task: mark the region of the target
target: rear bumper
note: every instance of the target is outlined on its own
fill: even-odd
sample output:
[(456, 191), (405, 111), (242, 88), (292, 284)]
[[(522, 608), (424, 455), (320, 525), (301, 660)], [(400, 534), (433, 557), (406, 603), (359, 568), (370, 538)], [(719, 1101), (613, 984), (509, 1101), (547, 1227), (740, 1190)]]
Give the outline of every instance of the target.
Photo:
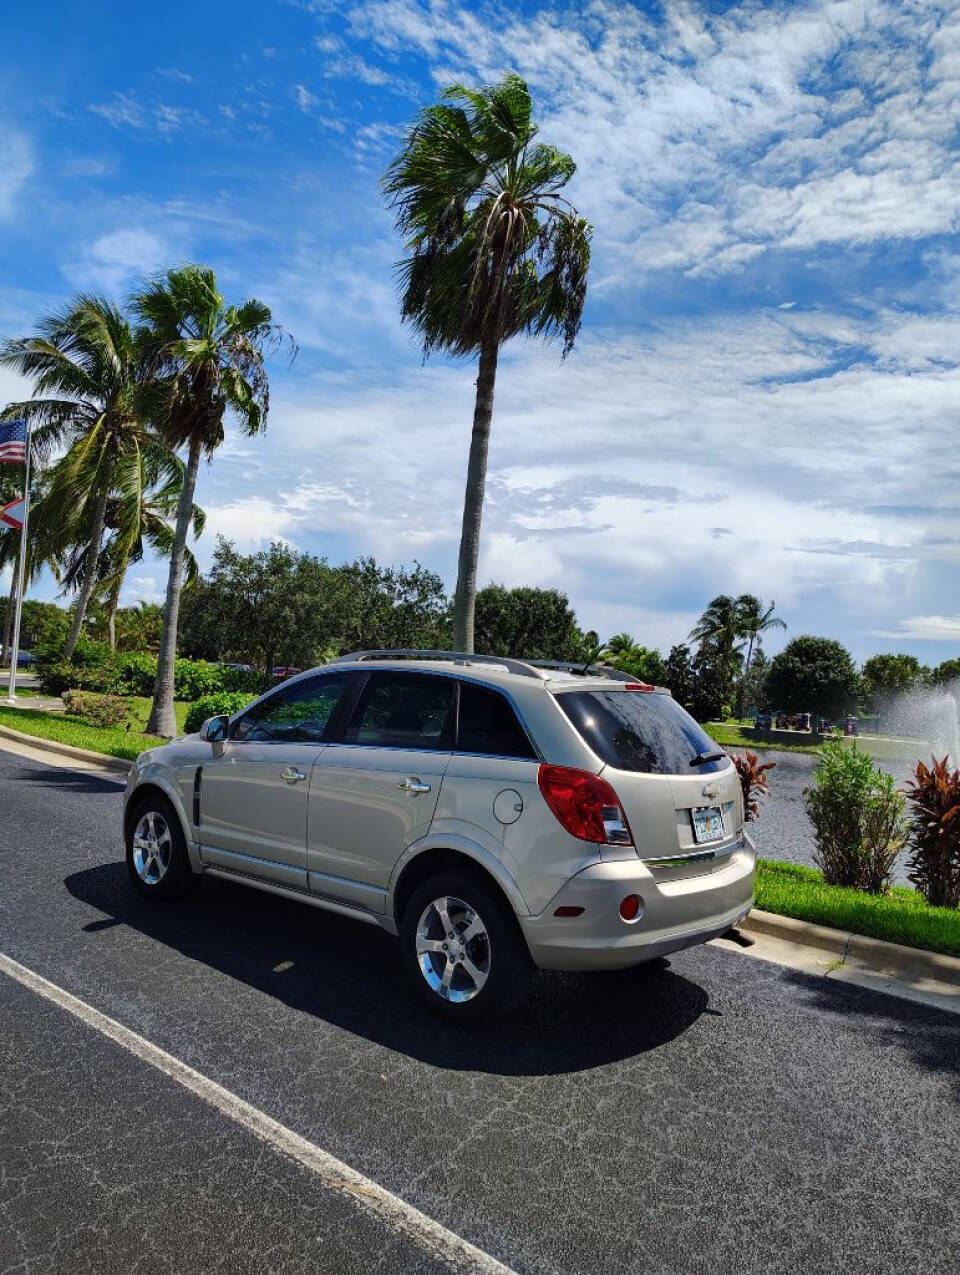
[[(755, 869), (755, 850), (746, 836), (741, 847), (731, 855), (725, 866), (712, 872), (671, 881), (658, 880), (638, 859), (596, 863), (571, 878), (539, 916), (518, 917), (535, 964), (541, 968), (561, 970), (606, 970), (623, 968), (710, 940), (741, 920), (752, 907)], [(620, 900), (632, 893), (643, 898), (644, 912), (635, 922), (625, 922), (619, 914)], [(582, 907), (582, 915), (572, 918), (558, 918), (554, 914), (557, 907)]]

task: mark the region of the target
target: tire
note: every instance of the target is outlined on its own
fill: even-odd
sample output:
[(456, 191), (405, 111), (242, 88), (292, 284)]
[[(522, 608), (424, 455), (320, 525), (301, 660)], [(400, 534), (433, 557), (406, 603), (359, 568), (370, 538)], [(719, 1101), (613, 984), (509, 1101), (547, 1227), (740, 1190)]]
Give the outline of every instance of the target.
[[(431, 1010), (452, 1022), (467, 1024), (506, 1014), (518, 1006), (526, 991), (533, 964), (513, 912), (496, 889), (478, 873), (453, 870), (430, 877), (414, 891), (405, 908), (399, 927), (402, 961), (415, 995)], [(472, 930), (472, 937), (462, 938)]]
[(182, 896), (190, 886), (193, 876), (181, 822), (171, 802), (160, 794), (150, 793), (135, 801), (126, 822), (126, 864), (132, 884), (141, 895), (154, 899), (172, 899)]

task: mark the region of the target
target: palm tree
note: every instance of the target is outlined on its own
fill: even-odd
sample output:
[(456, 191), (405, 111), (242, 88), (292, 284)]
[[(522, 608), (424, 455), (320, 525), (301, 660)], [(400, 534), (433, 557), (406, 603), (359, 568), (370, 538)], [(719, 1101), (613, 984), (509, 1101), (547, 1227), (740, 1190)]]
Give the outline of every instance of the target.
[(768, 607), (764, 607), (763, 601), (754, 595), (744, 594), (736, 598), (735, 605), (738, 615), (738, 631), (740, 638), (748, 640), (748, 648), (743, 672), (738, 689), (737, 703), (738, 707), (738, 716), (742, 716), (745, 706), (743, 702), (745, 690), (755, 651), (759, 646), (761, 634), (772, 629), (786, 630), (787, 626), (783, 620), (775, 615), (775, 603), (771, 601)]
[(725, 666), (730, 666), (737, 654), (737, 647), (742, 638), (740, 613), (735, 599), (727, 595), (719, 595), (711, 601), (690, 633), (689, 638), (698, 642), (701, 649), (710, 652), (719, 657)]
[[(131, 453), (119, 464), (117, 488), (108, 501), (105, 519), (106, 538), (98, 558), (96, 592), (105, 605), (107, 638), (111, 649), (116, 649), (116, 616), (120, 595), (130, 564), (141, 560), (147, 546), (159, 557), (170, 556), (175, 535), (172, 520), (176, 513), (184, 479), (184, 464), (174, 453), (162, 448), (152, 448)], [(81, 573), (86, 552), (78, 544), (67, 559), (62, 581), (67, 588), (74, 586)], [(195, 582), (200, 572), (192, 551), (185, 547), (185, 587)], [(194, 538), (202, 534), (206, 514), (194, 504), (191, 519)]]
[(617, 659), (623, 656), (629, 656), (640, 649), (629, 634), (624, 632), (613, 635), (603, 647), (601, 654)]
[(479, 542), (498, 353), (503, 342), (522, 332), (547, 338), (562, 335), (564, 357), (572, 348), (583, 317), (592, 228), (560, 194), (575, 172), (574, 160), (552, 147), (534, 142), (538, 127), (532, 122), (530, 94), (522, 78), (509, 73), (499, 84), (476, 91), (455, 83), (446, 90), (443, 101), (426, 109), (408, 132), (404, 147), (385, 174), (383, 187), (409, 254), (398, 266), (402, 289), (402, 316), (421, 336), (425, 355), (437, 347), (458, 356), (480, 355), (453, 610), (453, 648), (472, 652)]
[(22, 417), (31, 422), (33, 442), (41, 458), (58, 445), (67, 444), (67, 449), (52, 469), (42, 506), (37, 509), (36, 533), (38, 540), (63, 547), (68, 525), (83, 528), (84, 555), (75, 610), (64, 653), (71, 658), (96, 582), (98, 561), (104, 530), (107, 504), (121, 468), (145, 446), (158, 446), (149, 436), (144, 414), (149, 388), (128, 321), (113, 303), (102, 297), (81, 295), (62, 311), (40, 321), (37, 335), (8, 341), (0, 349), (0, 363), (33, 380), (35, 397), (25, 402), (9, 404), (0, 415), (0, 419)]
[(176, 643), (187, 534), (193, 516), (195, 487), (201, 456), (211, 457), (224, 439), (224, 416), (230, 411), (244, 432), (253, 436), (265, 426), (269, 404), (269, 385), (264, 363), (265, 353), (283, 340), (266, 304), (253, 298), (237, 306), (227, 305), (217, 286), (212, 268), (187, 264), (149, 280), (132, 299), (132, 308), (140, 324), (137, 341), (147, 364), (163, 389), (163, 404), (155, 420), (170, 447), (186, 448), (187, 460), (170, 551), (170, 563), (157, 677), (147, 732), (172, 738), (176, 732), (173, 702)]

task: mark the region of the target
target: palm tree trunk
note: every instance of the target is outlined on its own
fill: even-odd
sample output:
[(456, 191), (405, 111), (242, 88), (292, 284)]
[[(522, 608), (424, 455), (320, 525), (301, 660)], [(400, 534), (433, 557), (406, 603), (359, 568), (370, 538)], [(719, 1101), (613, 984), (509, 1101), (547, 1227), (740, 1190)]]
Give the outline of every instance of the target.
[(11, 584), (4, 624), (3, 643), (3, 663), (9, 666), (12, 655), (11, 645), (12, 641), (12, 632), (17, 592), (17, 577), (16, 564), (11, 565)]
[(116, 652), (116, 616), (118, 605), (118, 595), (113, 592), (108, 601), (107, 623), (108, 633), (108, 640), (110, 648), (112, 652)]
[(191, 443), (184, 480), (179, 499), (174, 539), (171, 554), (162, 632), (158, 656), (158, 664), (153, 703), (146, 732), (166, 738), (173, 738), (176, 734), (176, 723), (174, 711), (174, 680), (179, 610), (183, 581), (185, 548), (192, 515), (193, 501), (201, 451), (199, 442)]
[(474, 624), (480, 535), (499, 343), (494, 339), (484, 343), (480, 354), (472, 435), (469, 455), (458, 565), (458, 574), (453, 606), (453, 646), (455, 650), (472, 653), (474, 649)]
[(748, 677), (751, 665), (753, 648), (756, 635), (751, 632), (749, 640), (748, 650), (743, 673), (741, 679), (737, 697), (737, 715), (738, 719), (742, 719), (745, 706), (744, 702)]
[(70, 661), (78, 639), (89, 602), (95, 586), (98, 560), (104, 527), (106, 506), (109, 492), (108, 484), (104, 484), (98, 498), (94, 514), (94, 519), (81, 588), (76, 604), (75, 614), (67, 639), (64, 652), (65, 659)]

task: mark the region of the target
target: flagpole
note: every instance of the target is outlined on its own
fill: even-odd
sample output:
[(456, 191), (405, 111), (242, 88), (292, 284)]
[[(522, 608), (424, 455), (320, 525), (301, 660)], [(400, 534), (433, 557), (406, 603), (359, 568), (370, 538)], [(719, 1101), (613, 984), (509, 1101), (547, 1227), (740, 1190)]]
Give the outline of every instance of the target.
[(25, 467), (24, 510), (18, 568), (18, 584), (16, 597), (9, 678), (8, 704), (16, 706), (17, 701), (15, 692), (23, 596), (30, 501), (31, 433), (30, 423), (28, 421), (26, 442)]

